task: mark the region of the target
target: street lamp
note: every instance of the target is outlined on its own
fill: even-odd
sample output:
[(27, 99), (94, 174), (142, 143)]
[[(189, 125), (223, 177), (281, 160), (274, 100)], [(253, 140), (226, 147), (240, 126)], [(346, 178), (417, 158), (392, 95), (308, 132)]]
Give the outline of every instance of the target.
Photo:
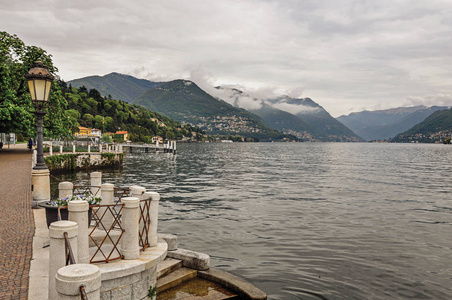
[(47, 112), (44, 110), (49, 100), (51, 85), (54, 78), (46, 66), (39, 58), (33, 66), (25, 76), (27, 80), (32, 101), (36, 109), (35, 113), (37, 117), (37, 160), (32, 172), (33, 202), (37, 203), (39, 201), (50, 200), (50, 173), (44, 162), (43, 153), (43, 117)]

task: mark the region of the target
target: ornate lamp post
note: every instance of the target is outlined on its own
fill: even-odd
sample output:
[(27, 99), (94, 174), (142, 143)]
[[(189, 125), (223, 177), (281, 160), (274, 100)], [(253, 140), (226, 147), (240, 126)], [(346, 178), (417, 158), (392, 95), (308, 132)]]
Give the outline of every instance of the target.
[(43, 117), (47, 112), (44, 110), (49, 100), (51, 85), (54, 78), (49, 71), (47, 66), (42, 63), (40, 59), (38, 60), (25, 76), (28, 82), (28, 84), (32, 101), (36, 109), (35, 113), (37, 117), (37, 162), (32, 171), (32, 181), (33, 191), (32, 195), (33, 199), (33, 206), (36, 206), (37, 202), (50, 200), (50, 173), (44, 162), (43, 153)]

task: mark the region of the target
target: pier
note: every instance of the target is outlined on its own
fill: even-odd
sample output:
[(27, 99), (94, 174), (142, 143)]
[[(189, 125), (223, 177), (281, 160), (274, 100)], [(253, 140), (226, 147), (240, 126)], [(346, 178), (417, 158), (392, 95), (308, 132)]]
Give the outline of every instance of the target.
[(158, 143), (154, 144), (140, 144), (126, 143), (118, 144), (119, 148), (122, 149), (126, 148), (129, 153), (133, 153), (135, 148), (137, 151), (138, 149), (142, 150), (146, 153), (154, 152), (155, 153), (161, 152), (164, 153), (171, 153), (176, 154), (176, 141), (168, 141), (167, 143), (161, 144)]

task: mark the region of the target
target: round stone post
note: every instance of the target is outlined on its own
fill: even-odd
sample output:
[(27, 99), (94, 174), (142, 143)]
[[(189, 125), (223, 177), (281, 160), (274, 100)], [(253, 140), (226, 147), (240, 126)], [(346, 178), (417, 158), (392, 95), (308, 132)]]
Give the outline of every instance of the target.
[(74, 143), (73, 146), (73, 151), (71, 152), (76, 153), (76, 147)]
[[(144, 202), (143, 204), (141, 201), (142, 200), (147, 198), (144, 198), (144, 194), (146, 191), (144, 187), (135, 185), (135, 186), (130, 187), (131, 191), (130, 192), (130, 196), (138, 198), (140, 201), (140, 206), (139, 214), (141, 214), (140, 210), (142, 210), (144, 206)], [(143, 222), (139, 222), (139, 231), (140, 233), (143, 229), (144, 225), (144, 220)], [(138, 221), (140, 219), (140, 215), (139, 217)]]
[(139, 238), (138, 234), (139, 228), (139, 199), (135, 197), (126, 197), (122, 199), (124, 205), (122, 212), (122, 226), (124, 230), (124, 234), (121, 241), (121, 252), (126, 260), (130, 260), (139, 258)]
[(69, 220), (77, 223), (78, 227), (77, 242), (77, 253), (78, 251), (77, 262), (80, 263), (89, 263), (90, 257), (89, 252), (89, 248), (88, 215), (89, 205), (87, 201), (77, 200), (68, 202)]
[(53, 144), (52, 142), (49, 146), (49, 155), (53, 155)]
[(58, 186), (59, 192), (59, 199), (62, 199), (67, 197), (71, 197), (73, 194), (73, 183), (69, 182), (60, 182)]
[(145, 191), (146, 191), (144, 187), (135, 185), (131, 187), (130, 186), (131, 191), (130, 193), (130, 197), (135, 197), (141, 200), (143, 199), (143, 195)]
[(176, 141), (172, 142), (174, 143), (173, 146), (173, 153), (176, 154)]
[(59, 153), (62, 154), (63, 152), (63, 147), (61, 144), (59, 147)]
[(81, 299), (80, 290), (80, 286), (84, 285), (88, 300), (100, 300), (101, 274), (99, 267), (91, 264), (76, 264), (62, 267), (57, 272), (55, 280), (56, 282), (56, 290), (59, 297), (58, 299), (77, 300)]
[(64, 232), (67, 232), (69, 241), (71, 245), (75, 259), (77, 259), (77, 238), (78, 228), (77, 223), (70, 221), (58, 221), (52, 223), (49, 228), (50, 243), (49, 256), (49, 299), (57, 299), (57, 293), (55, 287), (55, 277), (57, 272), (60, 268), (65, 266), (66, 260), (65, 241), (64, 236)]
[(50, 201), (50, 171), (47, 169), (32, 169), (32, 184), (33, 188), (32, 193), (32, 206), (37, 208), (37, 203), (44, 201)]
[(160, 196), (159, 193), (155, 192), (147, 192), (146, 191), (145, 196), (146, 199), (150, 197), (151, 199), (151, 208), (150, 206), (151, 212), (150, 210), (151, 218), (151, 224), (150, 229), (148, 233), (148, 239), (151, 247), (156, 246), (157, 244), (157, 240), (158, 218), (158, 212)]
[(160, 151), (159, 150), (159, 142), (157, 139), (156, 144), (156, 152)]
[[(107, 205), (114, 204), (114, 185), (109, 183), (105, 183), (101, 185), (101, 190), (102, 198), (101, 205)], [(102, 223), (105, 227), (107, 230), (111, 228), (112, 225), (114, 220), (113, 215), (109, 212), (107, 211), (102, 219)], [(103, 207), (99, 208), (98, 213), (99, 218), (101, 218), (104, 213), (107, 209), (108, 208), (101, 208)]]
[(99, 153), (102, 153), (103, 147), (103, 145), (101, 144), (99, 144)]
[(100, 172), (94, 172), (90, 173), (90, 185), (94, 187), (92, 191), (93, 194), (96, 194), (96, 196), (102, 196), (101, 189), (100, 190), (102, 183), (102, 173)]
[(91, 151), (91, 145), (88, 145), (88, 153), (92, 152)]

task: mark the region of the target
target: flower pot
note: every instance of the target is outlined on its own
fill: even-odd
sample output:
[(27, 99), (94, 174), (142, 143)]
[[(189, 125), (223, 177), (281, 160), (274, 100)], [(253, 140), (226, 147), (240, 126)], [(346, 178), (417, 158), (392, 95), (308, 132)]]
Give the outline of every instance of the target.
[[(47, 226), (49, 227), (51, 223), (58, 221), (58, 206), (54, 206), (44, 203), (39, 203), (39, 206), (44, 207), (46, 211), (46, 218)], [(67, 207), (65, 207), (60, 209), (61, 219), (62, 220), (68, 220), (68, 211)], [(88, 211), (88, 226), (90, 225), (91, 221), (92, 211), (91, 206)]]

